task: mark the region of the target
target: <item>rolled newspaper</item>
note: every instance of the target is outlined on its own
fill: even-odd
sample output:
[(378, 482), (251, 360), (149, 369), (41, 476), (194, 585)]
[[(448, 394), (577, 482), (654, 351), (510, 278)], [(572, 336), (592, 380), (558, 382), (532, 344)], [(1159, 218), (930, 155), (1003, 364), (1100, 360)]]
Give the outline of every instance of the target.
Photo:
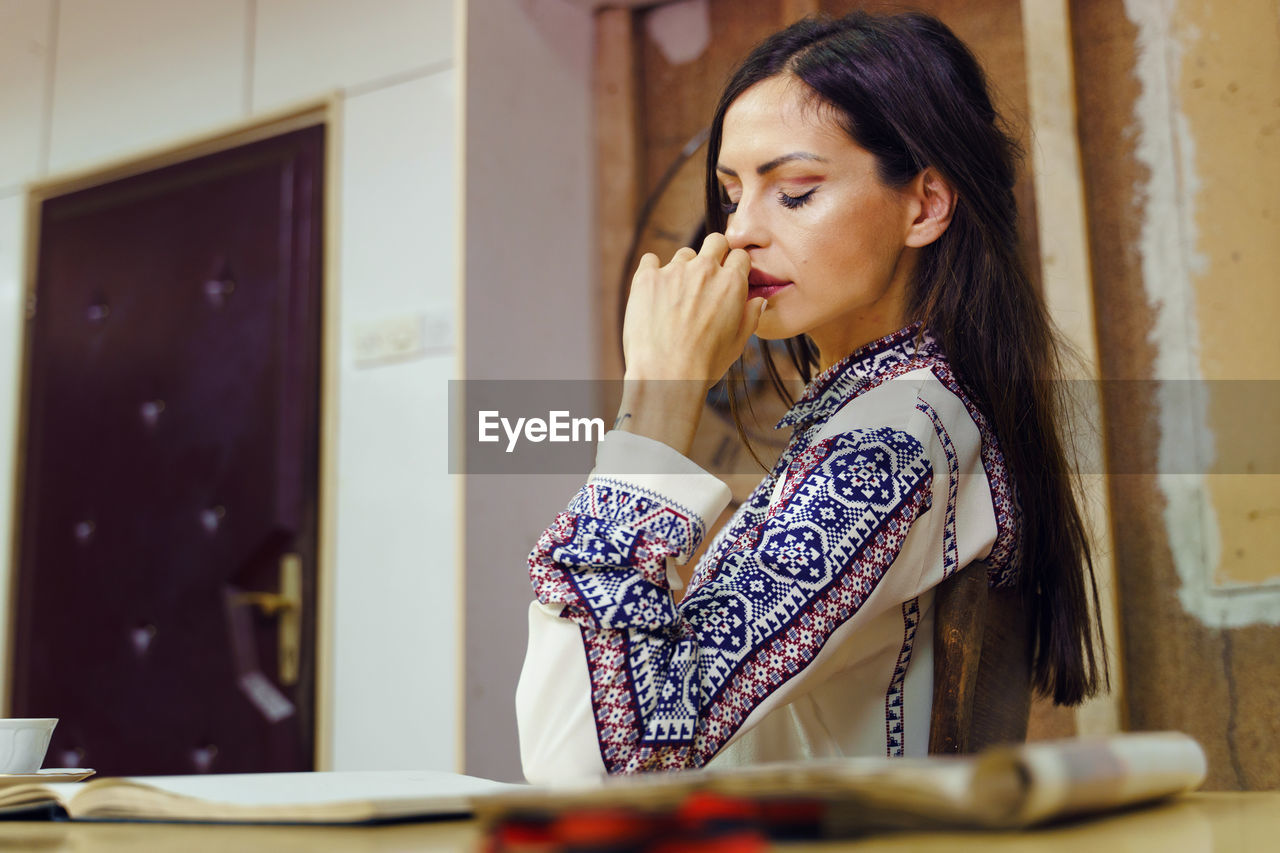
[(543, 818), (596, 809), (621, 809), (654, 815), (674, 813), (696, 792), (709, 792), (747, 804), (806, 803), (817, 807), (821, 833), (838, 836), (892, 828), (1021, 828), (1070, 816), (1103, 812), (1194, 790), (1204, 781), (1207, 768), (1204, 752), (1195, 740), (1179, 732), (1152, 732), (1030, 743), (993, 748), (977, 755), (916, 758), (869, 758), (829, 759), (617, 777), (581, 785), (529, 788), (475, 800), (476, 815), (492, 824), (508, 819)]
[(1196, 789), (1204, 782), (1208, 766), (1202, 747), (1192, 738), (1178, 732), (1149, 732), (994, 748), (980, 756), (975, 765), (973, 779), (973, 804), (982, 814), (982, 822), (991, 826), (1024, 826), (1055, 818), (1113, 809)]

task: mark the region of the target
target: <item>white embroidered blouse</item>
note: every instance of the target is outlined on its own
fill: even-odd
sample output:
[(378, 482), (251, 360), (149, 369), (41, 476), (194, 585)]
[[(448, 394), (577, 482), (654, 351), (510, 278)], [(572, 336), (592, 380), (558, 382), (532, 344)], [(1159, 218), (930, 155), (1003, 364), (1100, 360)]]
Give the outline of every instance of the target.
[(540, 538), (528, 561), (536, 599), (529, 611), (529, 646), (516, 697), (522, 759), (528, 780), (542, 782), (648, 770), (855, 755), (921, 755), (926, 752), (932, 692), (932, 592), (939, 582), (973, 560), (987, 558), (995, 584), (1012, 582), (1019, 519), (1002, 458), (982, 415), (968, 403), (933, 339), (914, 325), (860, 349), (817, 376), (778, 426), (793, 428), (793, 438), (775, 466), (708, 546), (679, 605), (670, 592), (679, 582), (669, 564), (687, 561), (730, 498), (725, 484), (664, 444), (631, 433), (610, 432), (598, 448), (596, 466), (585, 486)]

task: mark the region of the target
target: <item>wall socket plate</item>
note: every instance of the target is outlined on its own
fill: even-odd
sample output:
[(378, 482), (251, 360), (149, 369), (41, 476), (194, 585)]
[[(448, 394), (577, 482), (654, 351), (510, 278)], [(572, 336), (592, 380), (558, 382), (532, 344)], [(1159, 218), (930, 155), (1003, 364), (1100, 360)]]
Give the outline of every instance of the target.
[(431, 354), (449, 354), (454, 351), (452, 314), (443, 309), (407, 314), (353, 324), (354, 363), (358, 368), (405, 361)]

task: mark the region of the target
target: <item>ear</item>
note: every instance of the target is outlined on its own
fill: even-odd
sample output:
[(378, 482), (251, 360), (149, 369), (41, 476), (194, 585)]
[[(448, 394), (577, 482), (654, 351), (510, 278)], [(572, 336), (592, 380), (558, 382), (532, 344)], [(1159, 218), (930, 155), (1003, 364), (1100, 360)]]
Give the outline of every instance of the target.
[(912, 198), (915, 217), (911, 223), (906, 238), (906, 245), (910, 247), (922, 247), (930, 244), (939, 238), (949, 226), (955, 207), (957, 196), (951, 184), (931, 165), (920, 172), (905, 189)]

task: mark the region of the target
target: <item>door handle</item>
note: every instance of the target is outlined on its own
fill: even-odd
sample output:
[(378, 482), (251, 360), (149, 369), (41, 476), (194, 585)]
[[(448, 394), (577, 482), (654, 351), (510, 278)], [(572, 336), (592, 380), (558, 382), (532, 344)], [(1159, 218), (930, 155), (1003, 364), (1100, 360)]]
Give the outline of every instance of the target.
[(287, 553), (281, 556), (279, 567), (279, 591), (274, 593), (265, 591), (243, 592), (233, 596), (234, 604), (256, 606), (263, 615), (276, 616), (278, 621), (278, 677), (282, 685), (292, 685), (298, 683), (301, 635), (302, 593), (302, 557), (296, 553)]

